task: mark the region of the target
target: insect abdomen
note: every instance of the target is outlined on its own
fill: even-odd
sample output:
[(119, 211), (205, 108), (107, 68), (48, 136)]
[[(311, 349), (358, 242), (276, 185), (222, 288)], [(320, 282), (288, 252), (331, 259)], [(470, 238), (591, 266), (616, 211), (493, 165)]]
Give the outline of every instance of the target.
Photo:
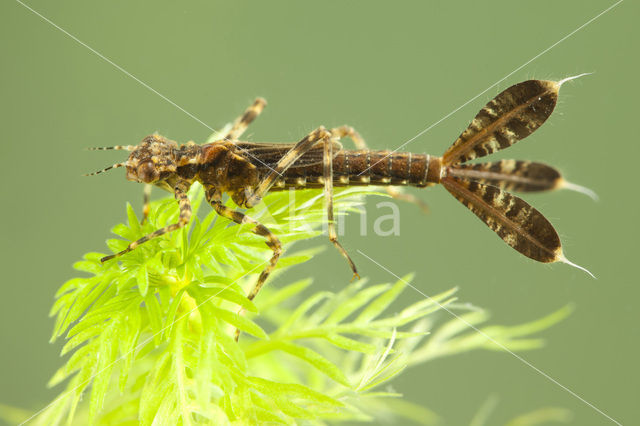
[[(394, 153), (387, 151), (354, 150), (340, 152), (333, 158), (332, 165), (333, 182), (334, 186), (352, 186), (375, 185), (412, 186), (423, 187), (432, 185), (439, 182), (440, 160), (427, 154), (403, 153)], [(319, 188), (324, 186), (323, 169), (323, 163), (302, 167), (292, 167), (285, 172), (282, 179), (275, 185), (274, 189), (286, 187), (307, 188)]]

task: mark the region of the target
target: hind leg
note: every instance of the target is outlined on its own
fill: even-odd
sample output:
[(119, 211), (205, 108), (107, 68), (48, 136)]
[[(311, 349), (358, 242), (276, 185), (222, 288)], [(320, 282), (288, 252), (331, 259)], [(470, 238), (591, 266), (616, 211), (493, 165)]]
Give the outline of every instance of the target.
[(323, 171), (324, 193), (327, 209), (329, 239), (348, 262), (353, 273), (354, 277), (359, 277), (354, 263), (344, 248), (338, 241), (334, 220), (333, 201), (332, 161), (334, 145), (339, 146), (335, 141), (336, 138), (322, 126), (312, 132), (300, 141), (283, 156), (272, 171), (259, 183), (256, 189), (247, 200), (244, 204), (249, 208), (256, 205), (260, 200), (269, 190), (282, 173), (288, 169), (299, 158), (310, 149), (318, 143), (323, 143)]
[(333, 198), (333, 138), (328, 138), (324, 140), (323, 169), (324, 191), (324, 196), (326, 204), (327, 213), (328, 229), (329, 239), (347, 261), (353, 273), (353, 279), (360, 278), (355, 264), (347, 252), (338, 240), (334, 219)]
[(303, 155), (307, 152), (317, 143), (325, 141), (331, 141), (331, 133), (321, 126), (311, 132), (292, 147), (278, 162), (271, 170), (260, 182), (257, 187), (247, 198), (244, 204), (248, 209), (257, 205), (275, 183), (277, 179)]

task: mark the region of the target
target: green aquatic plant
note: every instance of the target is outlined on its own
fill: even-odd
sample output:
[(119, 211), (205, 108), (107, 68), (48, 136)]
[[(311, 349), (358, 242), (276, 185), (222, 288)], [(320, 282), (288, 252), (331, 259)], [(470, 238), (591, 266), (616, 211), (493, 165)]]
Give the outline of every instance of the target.
[[(244, 296), (271, 255), (262, 238), (251, 233), (251, 225), (236, 225), (212, 212), (192, 220), (188, 227), (150, 241), (117, 260), (101, 264), (102, 253), (89, 253), (73, 267), (83, 274), (66, 282), (57, 293), (51, 315), (56, 317), (52, 340), (66, 339), (62, 350), (67, 362), (56, 372), (48, 385), (66, 387), (55, 400), (28, 420), (38, 424), (185, 424), (321, 424), (339, 421), (372, 421), (395, 416), (430, 425), (439, 419), (430, 409), (406, 402), (385, 384), (409, 367), (474, 349), (523, 350), (541, 347), (543, 340), (529, 336), (565, 318), (569, 308), (564, 308), (544, 318), (516, 326), (482, 326), (488, 318), (487, 312), (456, 302), (455, 288), (401, 308), (396, 300), (411, 280), (409, 275), (394, 283), (372, 285), (361, 279), (336, 292), (313, 291), (310, 278), (284, 285), (278, 277), (282, 272), (310, 259), (319, 249), (294, 250), (293, 243), (319, 235), (324, 218), (322, 192), (306, 191), (271, 193), (250, 213), (273, 230), (287, 247), (270, 281), (253, 303)], [(116, 253), (141, 236), (178, 219), (175, 200), (168, 198), (153, 202), (148, 219), (142, 226), (132, 207), (127, 205), (127, 224), (116, 224), (112, 231), (121, 238), (109, 240), (108, 247)], [(338, 212), (357, 210), (367, 189), (336, 190), (335, 201)], [(203, 201), (203, 189), (195, 184), (189, 193), (195, 213)], [(242, 332), (239, 342), (233, 340), (236, 328)], [(483, 333), (470, 329), (471, 324)]]

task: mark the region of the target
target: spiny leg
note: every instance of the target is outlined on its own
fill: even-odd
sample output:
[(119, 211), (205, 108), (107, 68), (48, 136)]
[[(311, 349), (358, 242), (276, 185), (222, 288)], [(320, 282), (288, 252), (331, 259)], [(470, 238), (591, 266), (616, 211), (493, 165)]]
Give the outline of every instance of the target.
[[(369, 149), (365, 141), (359, 133), (349, 126), (340, 126), (331, 130), (331, 133), (339, 138), (347, 137), (351, 139), (358, 150), (367, 150)], [(425, 213), (429, 213), (429, 207), (425, 202), (411, 194), (405, 194), (396, 188), (386, 185), (385, 190), (392, 198), (415, 204)]]
[(323, 170), (324, 188), (324, 195), (327, 211), (328, 229), (329, 239), (343, 256), (346, 258), (353, 273), (353, 279), (360, 278), (355, 265), (345, 249), (338, 240), (334, 219), (333, 200), (333, 140), (327, 137), (324, 141)]
[(238, 117), (235, 121), (232, 127), (229, 131), (224, 137), (225, 140), (237, 140), (246, 130), (249, 125), (263, 110), (266, 105), (266, 100), (262, 98), (257, 98), (251, 106), (244, 112), (242, 116)]
[(178, 222), (159, 229), (129, 244), (127, 248), (118, 253), (103, 257), (100, 262), (104, 262), (119, 257), (133, 250), (140, 245), (152, 239), (160, 236), (166, 233), (172, 232), (185, 226), (189, 221), (191, 217), (191, 206), (188, 198), (187, 191), (189, 187), (189, 184), (184, 182), (178, 182), (174, 188), (175, 197), (179, 204), (180, 214)]
[(150, 198), (152, 189), (152, 185), (148, 184), (144, 184), (143, 201), (143, 208), (142, 215), (141, 224), (145, 223), (148, 217), (150, 210)]
[(331, 141), (331, 133), (326, 130), (323, 126), (321, 126), (310, 133), (301, 140), (282, 157), (275, 166), (263, 179), (258, 186), (247, 198), (244, 205), (248, 208), (251, 208), (260, 202), (260, 201), (273, 185), (279, 177), (303, 155), (319, 141)]
[[(252, 224), (256, 226), (251, 231), (265, 238), (265, 243), (273, 252), (271, 259), (270, 257), (269, 263), (261, 273), (256, 283), (247, 296), (248, 300), (253, 300), (257, 295), (271, 273), (276, 267), (278, 260), (282, 253), (282, 245), (278, 238), (264, 225), (252, 218), (239, 211), (234, 210), (222, 204), (221, 193), (213, 188), (208, 188), (206, 192), (207, 201), (212, 205), (216, 213), (233, 221), (239, 224)], [(235, 337), (237, 342), (239, 335), (239, 330), (236, 330)], [(242, 308), (239, 313), (243, 312)]]

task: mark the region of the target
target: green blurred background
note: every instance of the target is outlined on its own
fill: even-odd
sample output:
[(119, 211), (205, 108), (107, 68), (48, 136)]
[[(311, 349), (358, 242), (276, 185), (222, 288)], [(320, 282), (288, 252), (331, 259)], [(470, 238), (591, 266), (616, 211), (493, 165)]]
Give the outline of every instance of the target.
[[(318, 125), (353, 125), (373, 147), (393, 149), (425, 129), (613, 4), (609, 1), (377, 2), (225, 2), (115, 1), (103, 2), (30, 0), (30, 6), (214, 128), (233, 120), (257, 96), (266, 97), (270, 106), (247, 133), (252, 141), (296, 141)], [(563, 86), (557, 111), (540, 131), (497, 157), (541, 160), (560, 167), (570, 180), (593, 188), (602, 198), (597, 204), (583, 195), (567, 191), (526, 197), (558, 227), (568, 258), (591, 269), (598, 280), (565, 265), (540, 265), (513, 252), (442, 188), (411, 191), (429, 203), (433, 211), (425, 217), (414, 205), (401, 205), (401, 235), (393, 238), (359, 234), (358, 218), (350, 218), (343, 241), (364, 275), (374, 282), (394, 281), (392, 276), (356, 252), (358, 248), (399, 276), (415, 270), (415, 286), (429, 295), (457, 285), (461, 299), (491, 310), (494, 322), (512, 324), (533, 319), (573, 302), (577, 310), (568, 319), (543, 334), (549, 343), (544, 349), (522, 354), (526, 360), (624, 425), (637, 422), (640, 392), (638, 368), (638, 228), (637, 167), (640, 149), (634, 133), (638, 118), (638, 5), (628, 0), (542, 55), (409, 144), (406, 149), (441, 155), (490, 97), (510, 85), (529, 78), (557, 79), (584, 72), (596, 73)], [(0, 403), (40, 409), (59, 390), (46, 390), (45, 383), (61, 362), (58, 345), (48, 344), (52, 321), (47, 315), (57, 288), (74, 274), (70, 265), (87, 251), (105, 251), (110, 226), (123, 219), (125, 202), (139, 206), (142, 187), (125, 181), (122, 170), (87, 179), (80, 175), (124, 159), (123, 153), (87, 153), (85, 147), (135, 143), (153, 130), (179, 141), (206, 139), (210, 130), (12, 0), (0, 4), (2, 159), (2, 235), (0, 319), (2, 346), (0, 353)], [(433, 409), (451, 425), (466, 424), (491, 394), (500, 401), (490, 425), (543, 405), (570, 408), (576, 425), (604, 425), (613, 423), (508, 353), (474, 352), (413, 369), (392, 384), (410, 400)], [(349, 269), (327, 240), (317, 239), (329, 249), (304, 266), (270, 283), (275, 287), (300, 276), (315, 275), (317, 288), (339, 289), (350, 281)], [(377, 198), (368, 200), (369, 214), (375, 218)], [(407, 289), (405, 303), (422, 296)]]

